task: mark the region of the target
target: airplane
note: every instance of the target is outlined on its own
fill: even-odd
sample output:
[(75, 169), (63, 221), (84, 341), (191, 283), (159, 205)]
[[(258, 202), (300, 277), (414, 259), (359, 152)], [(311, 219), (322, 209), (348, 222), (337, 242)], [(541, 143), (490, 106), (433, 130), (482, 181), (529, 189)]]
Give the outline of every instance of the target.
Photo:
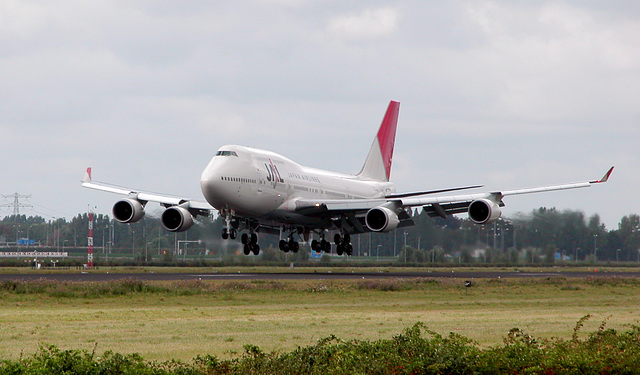
[(199, 216), (207, 216), (216, 210), (226, 222), (221, 234), (223, 239), (237, 239), (238, 233), (246, 255), (259, 255), (258, 233), (279, 235), (279, 250), (298, 252), (300, 245), (296, 238), (309, 242), (312, 251), (330, 253), (332, 246), (326, 235), (330, 231), (334, 233), (333, 242), (338, 255), (352, 255), (351, 235), (369, 232), (389, 232), (395, 229), (413, 225), (411, 214), (412, 208), (421, 207), (430, 217), (443, 217), (466, 212), (472, 222), (479, 225), (492, 223), (500, 219), (503, 200), (507, 196), (581, 188), (605, 182), (609, 179), (614, 167), (610, 168), (601, 179), (565, 184), (513, 190), (447, 195), (441, 193), (472, 189), (482, 187), (477, 185), (402, 193), (397, 193), (390, 177), (400, 103), (391, 100), (360, 172), (354, 175), (344, 174), (303, 166), (275, 152), (235, 145), (228, 145), (220, 147), (202, 173), (200, 179), (201, 190), (205, 200), (200, 200), (146, 192), (94, 181), (88, 167), (81, 186), (126, 196), (114, 204), (112, 211), (114, 219), (122, 223), (134, 223), (143, 218), (147, 202), (155, 202), (166, 208), (161, 216), (161, 225), (170, 232), (181, 232), (190, 228)]

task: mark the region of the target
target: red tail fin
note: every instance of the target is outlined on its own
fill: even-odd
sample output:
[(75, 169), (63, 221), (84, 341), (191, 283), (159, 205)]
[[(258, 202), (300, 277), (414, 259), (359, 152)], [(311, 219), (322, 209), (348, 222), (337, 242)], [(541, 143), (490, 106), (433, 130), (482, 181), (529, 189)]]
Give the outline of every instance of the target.
[(393, 152), (394, 148), (396, 131), (400, 103), (395, 101), (391, 101), (388, 107), (377, 135), (372, 145), (364, 165), (358, 176), (363, 178), (367, 178), (385, 181), (389, 181), (392, 163)]

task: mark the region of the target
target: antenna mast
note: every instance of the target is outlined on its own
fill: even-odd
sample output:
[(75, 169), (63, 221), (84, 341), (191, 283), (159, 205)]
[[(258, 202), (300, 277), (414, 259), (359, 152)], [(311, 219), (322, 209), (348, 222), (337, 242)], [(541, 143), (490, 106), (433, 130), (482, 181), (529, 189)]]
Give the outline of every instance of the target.
[(19, 199), (22, 198), (29, 198), (32, 196), (30, 195), (24, 195), (18, 194), (16, 191), (16, 193), (9, 195), (2, 195), (3, 198), (13, 198), (15, 202), (6, 204), (0, 205), (0, 207), (9, 207), (13, 206), (13, 215), (16, 216), (20, 215), (20, 208), (33, 208), (33, 206), (31, 205), (24, 204), (20, 203)]
[(87, 267), (89, 268), (93, 268), (93, 252), (94, 248), (93, 237), (93, 223), (94, 215), (93, 211), (89, 208), (88, 217), (88, 246)]

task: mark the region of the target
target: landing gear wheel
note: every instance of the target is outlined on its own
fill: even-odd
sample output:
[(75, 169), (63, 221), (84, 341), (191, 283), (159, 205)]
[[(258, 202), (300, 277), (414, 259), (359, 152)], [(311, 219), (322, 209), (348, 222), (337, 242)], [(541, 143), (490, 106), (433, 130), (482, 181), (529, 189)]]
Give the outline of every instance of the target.
[(297, 253), (299, 249), (299, 243), (295, 241), (292, 239), (288, 240), (287, 249), (293, 251), (291, 252)]
[(245, 245), (249, 243), (249, 237), (247, 233), (243, 233), (241, 236), (241, 242), (244, 246)]
[(279, 248), (281, 251), (288, 252), (288, 245), (287, 241), (283, 240), (280, 240), (279, 243)]
[(323, 238), (320, 242), (320, 249), (326, 253), (330, 253), (331, 249), (331, 245), (330, 242), (329, 242), (324, 239)]
[(237, 230), (233, 228), (229, 231), (229, 236), (232, 240), (236, 238), (237, 236)]
[(222, 231), (222, 235), (221, 233), (222, 239), (227, 240), (229, 237), (228, 229), (227, 228), (223, 228)]
[(336, 245), (340, 245), (342, 242), (340, 234), (337, 234), (337, 232), (334, 236), (334, 242)]
[(336, 251), (337, 255), (341, 256), (342, 254), (343, 256), (344, 248), (342, 245), (338, 245)]
[(253, 244), (257, 244), (258, 240), (257, 234), (255, 233), (251, 233), (250, 240), (251, 243)]
[(320, 252), (321, 250), (320, 244), (317, 240), (313, 239), (311, 243), (311, 249), (316, 252)]
[(249, 243), (249, 244), (244, 245), (244, 253), (245, 255), (249, 255), (252, 253), (257, 256), (258, 255), (259, 255), (260, 250), (260, 246), (257, 244), (253, 244)]

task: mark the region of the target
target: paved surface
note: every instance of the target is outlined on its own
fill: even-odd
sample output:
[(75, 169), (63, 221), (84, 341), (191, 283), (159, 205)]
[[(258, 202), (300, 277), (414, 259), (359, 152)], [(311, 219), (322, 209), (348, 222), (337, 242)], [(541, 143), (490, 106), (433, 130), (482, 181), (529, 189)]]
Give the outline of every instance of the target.
[(110, 281), (130, 278), (139, 280), (158, 281), (185, 280), (317, 280), (404, 278), (461, 278), (466, 279), (489, 278), (553, 278), (558, 277), (575, 278), (598, 277), (627, 277), (640, 278), (640, 272), (615, 271), (603, 272), (577, 272), (567, 271), (547, 272), (485, 271), (437, 272), (388, 272), (378, 273), (356, 272), (341, 273), (328, 271), (308, 273), (218, 273), (214, 271), (207, 273), (115, 273), (88, 271), (79, 271), (71, 273), (40, 273), (16, 274), (0, 274), (0, 281), (9, 280), (36, 280), (43, 279), (55, 281)]

